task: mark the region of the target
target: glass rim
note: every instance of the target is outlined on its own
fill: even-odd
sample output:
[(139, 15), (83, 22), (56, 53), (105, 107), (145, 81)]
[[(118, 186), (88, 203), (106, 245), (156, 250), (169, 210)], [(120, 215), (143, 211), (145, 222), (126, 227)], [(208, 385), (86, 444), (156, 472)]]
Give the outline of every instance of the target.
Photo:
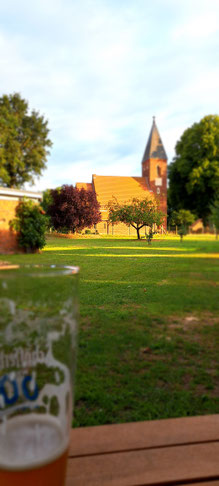
[[(0, 262), (0, 278), (5, 278), (14, 276), (18, 276), (19, 272), (16, 271), (20, 269), (22, 273), (20, 275), (26, 275), (30, 277), (51, 277), (60, 276), (75, 275), (79, 274), (80, 269), (78, 266), (68, 265), (46, 264), (30, 264), (26, 263), (26, 264), (9, 263), (9, 264), (5, 263), (1, 264)], [(47, 272), (42, 272), (47, 269)]]

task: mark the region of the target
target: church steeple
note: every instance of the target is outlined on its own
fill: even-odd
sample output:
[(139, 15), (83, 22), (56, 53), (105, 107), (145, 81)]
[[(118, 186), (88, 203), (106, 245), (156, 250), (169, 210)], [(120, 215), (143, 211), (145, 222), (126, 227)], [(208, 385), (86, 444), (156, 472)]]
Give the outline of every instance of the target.
[[(142, 162), (142, 175), (146, 180), (149, 188), (155, 195), (159, 202), (160, 207), (165, 215), (167, 211), (167, 157), (155, 120), (154, 116), (152, 126), (147, 143), (143, 157)], [(166, 228), (166, 220), (164, 225)]]
[(167, 160), (167, 156), (156, 124), (155, 120), (155, 116), (153, 116), (153, 122), (151, 130), (149, 136), (145, 151), (143, 156), (142, 163), (147, 160), (152, 158), (154, 159), (158, 159)]

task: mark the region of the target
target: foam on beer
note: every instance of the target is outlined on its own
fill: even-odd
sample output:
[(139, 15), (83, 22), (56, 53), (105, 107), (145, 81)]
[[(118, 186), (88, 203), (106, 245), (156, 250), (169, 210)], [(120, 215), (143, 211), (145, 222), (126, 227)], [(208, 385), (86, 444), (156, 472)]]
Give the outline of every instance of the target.
[(68, 439), (63, 432), (57, 419), (48, 414), (43, 415), (32, 413), (28, 415), (18, 416), (7, 420), (7, 427), (0, 427), (0, 469), (15, 470), (30, 469), (40, 467), (53, 461), (65, 452), (68, 446)]

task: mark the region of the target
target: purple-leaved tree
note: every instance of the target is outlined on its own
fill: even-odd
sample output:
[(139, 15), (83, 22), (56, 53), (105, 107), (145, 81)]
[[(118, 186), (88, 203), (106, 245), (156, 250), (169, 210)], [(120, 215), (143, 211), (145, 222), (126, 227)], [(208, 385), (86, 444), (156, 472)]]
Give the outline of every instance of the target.
[(79, 231), (87, 227), (88, 228), (101, 221), (100, 207), (95, 194), (92, 190), (87, 190), (83, 188), (79, 189), (71, 185), (64, 185), (60, 188), (50, 190), (51, 201), (47, 209), (47, 213), (50, 217), (51, 223), (54, 228), (59, 231), (63, 230), (73, 232)]

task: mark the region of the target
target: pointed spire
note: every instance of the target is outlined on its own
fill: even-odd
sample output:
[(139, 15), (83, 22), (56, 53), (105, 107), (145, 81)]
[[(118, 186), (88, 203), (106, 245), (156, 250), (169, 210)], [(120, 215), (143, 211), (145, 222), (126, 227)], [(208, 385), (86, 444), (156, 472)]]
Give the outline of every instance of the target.
[(152, 126), (148, 140), (145, 151), (143, 156), (142, 163), (146, 160), (151, 159), (149, 158), (167, 160), (167, 156), (160, 136), (157, 128), (155, 120), (155, 116), (153, 116), (153, 122)]

